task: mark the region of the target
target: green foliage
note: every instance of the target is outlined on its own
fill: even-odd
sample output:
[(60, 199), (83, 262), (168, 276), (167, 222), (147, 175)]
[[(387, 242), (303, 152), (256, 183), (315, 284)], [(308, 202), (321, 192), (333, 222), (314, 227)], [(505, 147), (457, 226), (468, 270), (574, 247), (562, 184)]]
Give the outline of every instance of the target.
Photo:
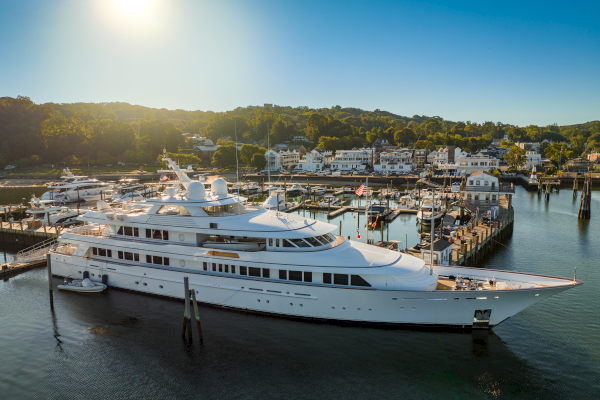
[(359, 147), (363, 147), (364, 142), (361, 138), (357, 137), (341, 137), (343, 138), (333, 137), (324, 136), (319, 138), (318, 145), (319, 148), (325, 150), (330, 150), (335, 152), (337, 150), (347, 150)]
[[(167, 152), (167, 157), (169, 158), (181, 166), (188, 165), (197, 164), (201, 164), (201, 158), (193, 154), (183, 153), (175, 153)], [(164, 154), (160, 154), (157, 159), (162, 166), (166, 168), (166, 162), (162, 161), (163, 155)]]
[(418, 140), (414, 145), (414, 149), (427, 149), (434, 150), (434, 145), (432, 141), (426, 140)]
[(527, 158), (526, 155), (526, 151), (516, 146), (512, 146), (510, 150), (504, 155), (504, 159), (512, 168), (517, 169), (522, 166), (526, 165)]
[(251, 165), (254, 154), (262, 154), (264, 155), (267, 150), (266, 148), (256, 145), (245, 144), (241, 146), (238, 156), (242, 164)]
[(251, 166), (259, 170), (263, 170), (265, 168), (266, 164), (266, 158), (264, 154), (265, 153), (256, 153), (252, 156), (251, 163), (250, 161)]
[(225, 145), (220, 147), (214, 152), (212, 161), (212, 165), (222, 168), (233, 166), (236, 164), (236, 145)]

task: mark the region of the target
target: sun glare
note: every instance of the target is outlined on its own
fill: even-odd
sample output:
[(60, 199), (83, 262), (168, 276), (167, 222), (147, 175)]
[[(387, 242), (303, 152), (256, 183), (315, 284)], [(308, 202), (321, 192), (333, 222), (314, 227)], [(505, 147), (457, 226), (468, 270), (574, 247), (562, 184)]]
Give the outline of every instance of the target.
[(150, 0), (114, 0), (117, 6), (120, 10), (133, 16), (138, 16), (138, 17), (142, 16), (147, 13), (148, 13)]

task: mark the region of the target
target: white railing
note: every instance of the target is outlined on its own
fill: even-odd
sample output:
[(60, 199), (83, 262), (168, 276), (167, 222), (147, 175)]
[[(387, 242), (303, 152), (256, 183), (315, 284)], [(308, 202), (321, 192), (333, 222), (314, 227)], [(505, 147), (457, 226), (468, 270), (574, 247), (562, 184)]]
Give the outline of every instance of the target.
[(55, 246), (57, 242), (57, 238), (51, 238), (46, 240), (35, 245), (18, 252), (14, 257), (11, 264), (20, 263), (26, 262), (37, 258), (41, 258), (46, 256), (52, 246)]

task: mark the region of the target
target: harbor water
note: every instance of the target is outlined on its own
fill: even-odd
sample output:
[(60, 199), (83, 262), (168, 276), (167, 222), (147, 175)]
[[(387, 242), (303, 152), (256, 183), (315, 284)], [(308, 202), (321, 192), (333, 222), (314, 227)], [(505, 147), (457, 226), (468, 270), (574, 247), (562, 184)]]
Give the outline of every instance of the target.
[[(592, 220), (578, 221), (579, 197), (575, 201), (570, 190), (552, 193), (550, 201), (517, 187), (513, 201), (515, 216), (514, 235), (481, 264), (488, 268), (572, 277), (575, 271), (584, 284), (538, 303), (488, 331), (469, 332), (355, 325), (296, 320), (200, 306), (205, 345), (186, 345), (181, 338), (183, 302), (113, 289), (94, 296), (54, 291), (54, 312), (50, 310), (46, 269), (36, 269), (0, 282), (0, 399), (53, 399), (76, 398), (96, 399), (159, 398), (163, 399), (230, 398), (363, 398), (384, 399), (479, 398), (483, 399), (512, 398), (576, 399), (597, 398), (600, 391), (600, 270), (598, 264), (600, 257), (600, 203), (597, 191), (592, 196)], [(401, 215), (384, 229), (383, 236), (411, 246), (418, 242), (415, 215)], [(342, 234), (356, 240), (358, 230), (364, 241), (364, 216), (349, 212), (329, 221), (337, 227), (342, 220)], [(5, 189), (0, 189), (0, 202), (15, 202), (30, 196), (30, 188), (16, 190), (7, 201)], [(15, 250), (5, 245), (0, 259), (9, 259)], [(380, 241), (382, 233), (376, 228), (372, 238)], [(310, 215), (327, 221), (326, 212)], [(61, 280), (53, 278), (55, 288)]]

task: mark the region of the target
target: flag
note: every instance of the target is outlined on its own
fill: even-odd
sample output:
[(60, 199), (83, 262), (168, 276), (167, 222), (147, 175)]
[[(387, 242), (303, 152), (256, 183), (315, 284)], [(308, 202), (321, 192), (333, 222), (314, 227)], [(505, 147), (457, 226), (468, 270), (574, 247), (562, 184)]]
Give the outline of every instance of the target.
[(161, 174), (160, 179), (161, 183), (163, 181), (167, 181), (170, 179), (164, 174), (165, 173)]
[(374, 228), (376, 227), (379, 216), (379, 214), (376, 218), (376, 219), (372, 225), (373, 229)]
[(363, 196), (361, 195), (364, 194), (367, 188), (365, 184), (362, 184), (357, 190), (355, 193), (359, 196)]

